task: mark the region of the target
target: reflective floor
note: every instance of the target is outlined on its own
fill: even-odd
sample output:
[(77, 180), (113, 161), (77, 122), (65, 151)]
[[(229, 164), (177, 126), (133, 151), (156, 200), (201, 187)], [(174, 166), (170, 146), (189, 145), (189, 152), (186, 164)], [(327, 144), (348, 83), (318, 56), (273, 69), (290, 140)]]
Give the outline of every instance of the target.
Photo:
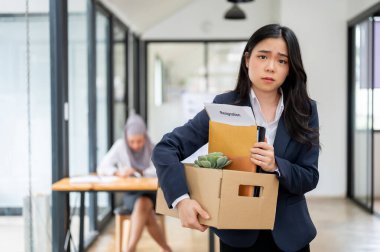
[[(314, 198), (308, 200), (310, 213), (318, 231), (317, 237), (311, 244), (311, 251), (320, 252), (359, 252), (363, 251), (372, 252), (380, 252), (380, 218), (369, 214), (347, 199), (336, 199)], [(196, 251), (200, 252), (204, 251), (208, 251), (208, 240), (207, 235), (196, 231), (191, 231), (181, 228), (178, 220), (171, 218), (166, 218), (167, 231), (169, 242), (174, 251), (182, 252), (183, 251)], [(114, 251), (113, 228), (113, 222), (101, 237), (89, 251), (93, 252), (108, 251)], [(142, 252), (155, 251), (160, 251), (158, 247), (151, 239), (145, 231), (138, 250)]]
[[(309, 204), (309, 209), (314, 222), (317, 226), (318, 234), (316, 238), (311, 244), (311, 250), (314, 252), (359, 252), (364, 251), (371, 252), (380, 251), (380, 217), (370, 215), (357, 206), (357, 205), (346, 199), (324, 199), (314, 198), (308, 200)], [(182, 228), (177, 220), (172, 218), (166, 218), (166, 224), (168, 240), (174, 252), (204, 252), (208, 251), (208, 238), (207, 233), (202, 233)], [(0, 251), (19, 252), (24, 252), (24, 226), (22, 217), (0, 217)], [(93, 252), (114, 252), (114, 222), (111, 221), (104, 232), (88, 251)], [(138, 249), (139, 252), (145, 252), (160, 251), (159, 247), (155, 244), (145, 230), (143, 236), (139, 244)], [(75, 240), (78, 236), (74, 235)]]

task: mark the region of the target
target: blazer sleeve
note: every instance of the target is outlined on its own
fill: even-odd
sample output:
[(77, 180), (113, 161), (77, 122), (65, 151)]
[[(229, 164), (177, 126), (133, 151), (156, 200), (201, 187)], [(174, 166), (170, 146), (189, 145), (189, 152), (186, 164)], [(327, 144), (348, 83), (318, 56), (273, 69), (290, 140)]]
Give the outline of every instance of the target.
[[(275, 158), (281, 175), (278, 179), (281, 186), (288, 190), (292, 194), (302, 195), (309, 191), (313, 190), (317, 186), (319, 178), (318, 166), (319, 150), (319, 146), (314, 146), (310, 149), (306, 146), (302, 146), (302, 148), (295, 163), (292, 163), (285, 159), (276, 156)], [(315, 101), (312, 101), (311, 105), (312, 109), (311, 117), (308, 125), (312, 128), (319, 128), (319, 122), (317, 108)]]
[[(185, 125), (176, 128), (170, 133), (166, 134), (156, 146), (153, 152), (152, 160), (156, 168), (158, 180), (169, 208), (172, 208), (172, 203), (179, 197), (185, 194), (189, 193), (186, 181), (183, 165), (180, 161), (183, 160), (192, 154), (201, 147), (208, 142), (209, 124), (209, 117), (204, 109), (192, 119), (188, 121)], [(215, 103), (217, 98), (215, 98), (213, 102)]]

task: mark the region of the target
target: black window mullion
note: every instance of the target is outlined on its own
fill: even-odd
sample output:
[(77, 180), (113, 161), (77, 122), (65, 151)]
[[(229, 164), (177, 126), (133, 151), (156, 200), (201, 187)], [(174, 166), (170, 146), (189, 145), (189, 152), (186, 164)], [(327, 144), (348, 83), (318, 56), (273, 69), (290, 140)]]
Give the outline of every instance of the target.
[(348, 27), (348, 43), (347, 52), (348, 56), (347, 73), (348, 86), (347, 91), (348, 91), (347, 96), (348, 97), (347, 102), (347, 129), (348, 127), (347, 134), (347, 165), (348, 169), (347, 178), (347, 198), (354, 198), (353, 170), (353, 166), (352, 164), (354, 160), (353, 152), (354, 140), (353, 135), (354, 137), (354, 132), (353, 128), (354, 122), (354, 112), (355, 114), (354, 107), (355, 109), (354, 103), (355, 99), (354, 94), (354, 82), (353, 84), (354, 76), (354, 60), (353, 56), (355, 53), (355, 48), (353, 43), (355, 36), (355, 31), (353, 27)]
[[(114, 24), (112, 15), (109, 14), (108, 20), (107, 33), (108, 35), (106, 39), (107, 55), (107, 96), (107, 101), (108, 119), (107, 117), (108, 123), (108, 144), (108, 149), (110, 149), (113, 143), (114, 135), (114, 100), (115, 102), (114, 95), (114, 81), (113, 83), (114, 75), (114, 35), (113, 28)], [(112, 210), (114, 206), (114, 200), (113, 193), (108, 193), (108, 201), (111, 209), (104, 218), (104, 219), (99, 222), (99, 227), (105, 226), (101, 224), (109, 218), (106, 218), (110, 215)]]
[(129, 108), (130, 110), (129, 101), (129, 95), (130, 91), (129, 86), (130, 85), (128, 79), (129, 81), (129, 74), (130, 76), (129, 68), (130, 64), (129, 59), (129, 44), (130, 46), (129, 39), (129, 30), (127, 29), (126, 28), (124, 37), (125, 49), (125, 56), (124, 54), (125, 60), (125, 74), (126, 72), (125, 79), (125, 95), (124, 100), (126, 107), (126, 118), (124, 119), (127, 119), (129, 115)]
[(206, 70), (205, 73), (205, 77), (206, 89), (208, 92), (210, 87), (209, 84), (209, 61), (208, 57), (209, 43), (205, 41), (204, 44), (204, 66)]
[[(50, 10), (49, 14), (50, 26), (51, 73), (51, 109), (52, 131), (52, 183), (56, 182), (61, 179), (69, 176), (69, 163), (68, 140), (68, 118), (65, 118), (65, 109), (68, 109), (68, 81), (68, 48), (67, 13), (67, 0), (50, 0)], [(53, 251), (58, 252), (63, 250), (65, 242), (65, 238), (69, 225), (70, 207), (68, 194), (56, 192), (52, 191), (52, 198), (52, 230)]]
[(147, 122), (147, 82), (146, 75), (144, 74), (146, 71), (146, 64), (147, 64), (145, 52), (146, 52), (146, 44), (143, 40), (139, 40), (139, 56), (138, 54), (139, 60), (139, 84), (140, 90), (139, 88), (140, 104), (140, 113), (143, 118), (144, 118), (145, 122)]
[[(89, 116), (88, 120), (89, 124), (88, 126), (89, 138), (89, 172), (96, 172), (97, 158), (97, 135), (96, 112), (96, 45), (96, 8), (94, 0), (87, 0), (87, 26), (88, 34), (87, 32), (88, 54), (88, 94)], [(97, 230), (97, 197), (96, 193), (90, 193), (89, 218), (90, 230), (93, 231)]]
[(112, 147), (114, 136), (114, 109), (114, 84), (113, 80), (114, 76), (114, 41), (113, 24), (113, 20), (112, 16), (109, 16), (108, 21), (109, 22), (107, 34), (108, 34), (106, 41), (107, 53), (107, 85), (108, 93), (107, 100), (108, 116), (107, 121), (108, 119), (108, 149)]
[(133, 70), (133, 86), (134, 86), (133, 90), (134, 96), (133, 95), (134, 101), (134, 108), (136, 113), (139, 114), (141, 113), (140, 108), (140, 96), (139, 77), (139, 39), (137, 35), (133, 34), (133, 66), (132, 64)]

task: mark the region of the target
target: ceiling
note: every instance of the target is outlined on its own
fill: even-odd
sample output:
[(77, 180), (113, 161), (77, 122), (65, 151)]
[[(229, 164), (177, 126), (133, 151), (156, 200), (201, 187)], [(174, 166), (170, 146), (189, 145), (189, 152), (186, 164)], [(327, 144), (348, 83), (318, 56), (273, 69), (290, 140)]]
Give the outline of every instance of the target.
[(113, 11), (119, 18), (125, 22), (127, 22), (130, 27), (137, 32), (141, 33), (153, 26), (157, 24), (161, 21), (169, 17), (180, 9), (184, 7), (188, 4), (192, 2), (198, 0), (101, 0), (102, 3)]

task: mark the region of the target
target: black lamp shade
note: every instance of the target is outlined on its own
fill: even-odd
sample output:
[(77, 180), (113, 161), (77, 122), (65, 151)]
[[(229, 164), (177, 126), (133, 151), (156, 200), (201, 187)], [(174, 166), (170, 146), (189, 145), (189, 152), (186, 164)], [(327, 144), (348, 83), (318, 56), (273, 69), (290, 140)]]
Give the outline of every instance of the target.
[(229, 19), (238, 20), (245, 19), (246, 17), (245, 13), (239, 8), (237, 4), (234, 4), (225, 14), (225, 19)]
[(235, 3), (243, 3), (255, 1), (253, 0), (227, 0), (228, 2)]

